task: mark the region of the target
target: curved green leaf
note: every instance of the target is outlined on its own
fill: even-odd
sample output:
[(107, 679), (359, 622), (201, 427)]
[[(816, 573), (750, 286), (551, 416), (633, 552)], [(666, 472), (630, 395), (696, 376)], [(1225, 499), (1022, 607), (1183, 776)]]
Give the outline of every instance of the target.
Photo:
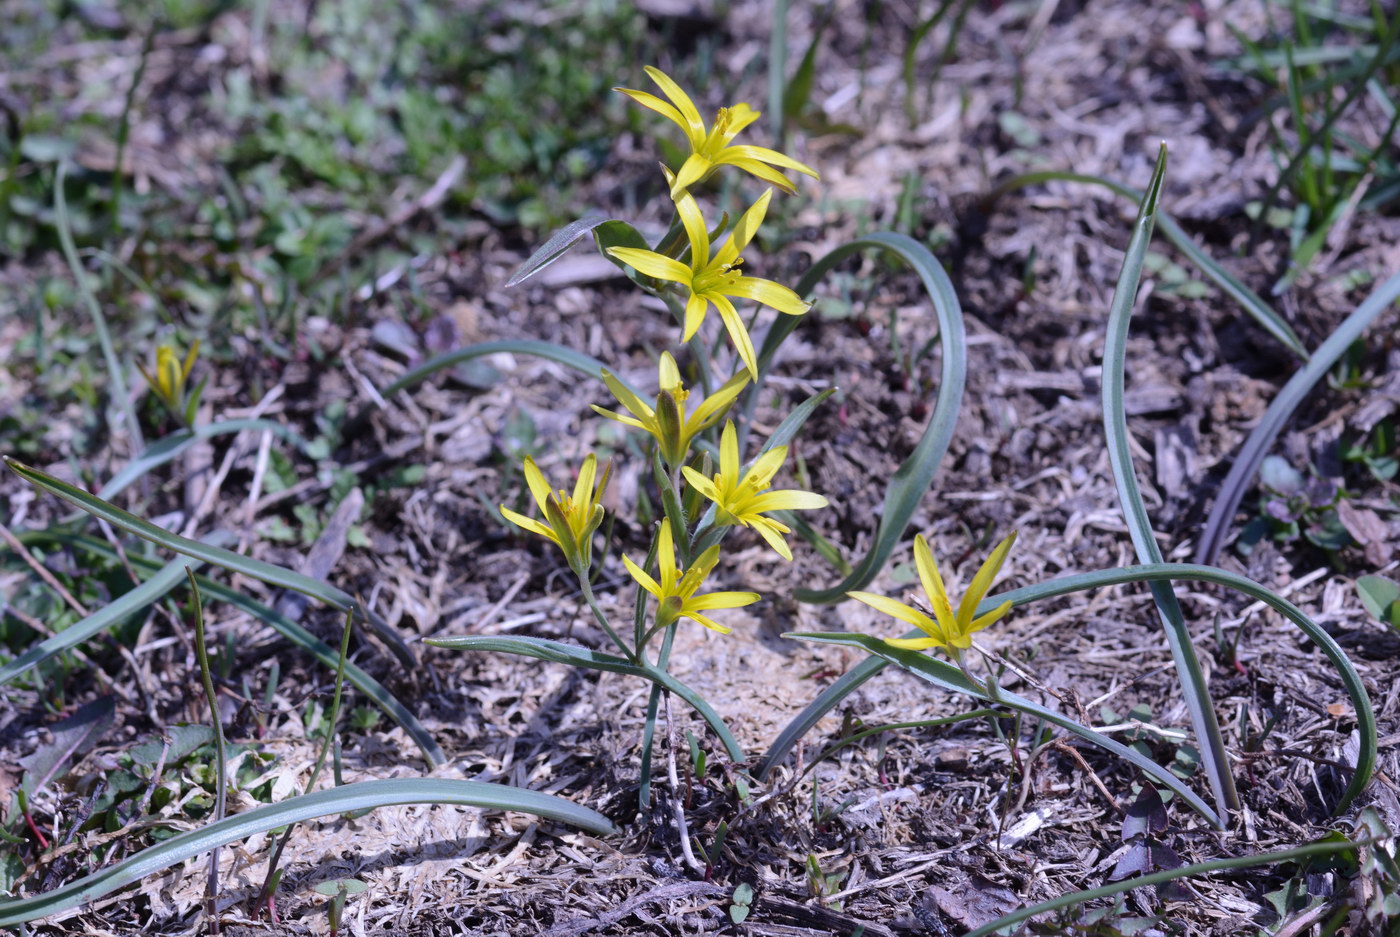
[(759, 454), (762, 455), (775, 448), (789, 445), (818, 406), (835, 393), (838, 389), (833, 387), (822, 391), (809, 397), (790, 412), (766, 441)]
[(171, 550), (243, 574), (270, 584), (306, 594), (344, 612), (352, 609), (386, 644), (404, 667), (416, 668), (416, 657), (400, 635), (376, 613), (357, 604), (350, 595), (324, 581), (218, 547), (185, 538), (157, 526), (79, 488), (31, 467), (5, 455), (2, 460), (15, 473), (36, 487), (56, 495), (119, 528)]
[[(1126, 419), (1125, 380), (1127, 338), (1144, 260), (1151, 238), (1166, 169), (1167, 151), (1163, 143), (1149, 188), (1143, 198), (1113, 296), (1107, 324), (1102, 374), (1102, 393), (1105, 434), (1111, 468), (1123, 513), (1139, 561), (1147, 565), (1164, 562), (1135, 475)], [(1239, 803), (1213, 704), (1183, 613), (1169, 580), (1152, 583), (1151, 589), (1169, 644), (1207, 777), (1223, 820)]]
[(1218, 557), (1234, 514), (1275, 440), (1302, 401), (1355, 341), (1363, 335), (1366, 329), (1400, 297), (1400, 272), (1384, 282), (1333, 331), (1304, 366), (1285, 384), (1247, 438), (1224, 481), (1206, 522), (1196, 553), (1197, 562), (1210, 563)]
[(1177, 879), (1194, 877), (1219, 871), (1288, 862), (1298, 862), (1305, 859), (1355, 851), (1360, 844), (1345, 839), (1314, 842), (1275, 852), (1213, 860), (1159, 871), (1064, 896), (1018, 910), (969, 931), (965, 937), (993, 937), (1033, 917), (1090, 901), (1141, 888), (1154, 887)]
[(71, 910), (215, 848), (281, 827), (328, 816), (389, 806), (416, 804), (439, 804), (516, 811), (566, 823), (602, 836), (616, 832), (614, 825), (602, 814), (552, 795), (480, 781), (449, 779), (391, 779), (358, 782), (320, 791), (262, 807), (175, 836), (117, 863), (49, 892), (29, 898), (0, 901), (0, 926), (13, 926)]
[(970, 682), (957, 666), (920, 652), (896, 648), (877, 638), (865, 635), (820, 632), (816, 633), (787, 633), (783, 637), (860, 648), (944, 689), (965, 694), (991, 703), (1016, 709), (1056, 725), (1132, 763), (1173, 791), (1200, 814), (1219, 828), (1225, 828), (1221, 816), (1172, 773), (1134, 750), (1062, 714), (1002, 689), (994, 697)]
[(576, 242), (599, 226), (613, 220), (602, 214), (591, 214), (569, 224), (555, 233), (518, 268), (506, 282), (505, 288), (516, 286), (538, 273), (558, 259)]
[[(339, 655), (335, 649), (283, 614), (221, 583), (203, 576), (196, 576), (198, 585), (204, 595), (224, 601), (263, 621), (293, 643), (312, 654), (322, 663), (333, 670), (339, 666)], [(406, 706), (379, 682), (352, 662), (346, 661), (344, 678), (372, 700), (412, 738), (432, 767), (445, 763), (446, 757), (429, 732)], [(59, 543), (94, 554), (114, 563), (121, 559), (109, 543), (86, 536), (45, 531), (25, 531), (18, 534), (20, 541)], [(161, 568), (157, 560), (129, 552), (126, 557), (136, 571), (149, 573)], [(184, 562), (178, 561), (182, 578)]]
[[(1168, 240), (1210, 280), (1239, 303), (1259, 324), (1301, 359), (1308, 360), (1309, 355), (1306, 348), (1293, 330), (1268, 303), (1206, 253), (1184, 229), (1167, 213), (1158, 211), (1157, 223)], [(1017, 176), (1000, 184), (991, 195), (992, 200), (1012, 190), (1051, 181), (1075, 182), (1100, 186), (1135, 202), (1141, 202), (1143, 193), (1121, 183), (1098, 176), (1070, 172), (1044, 171)]]
[[(487, 342), (456, 349), (431, 358), (401, 376), (381, 392), (385, 398), (412, 386), (440, 371), (474, 358), (503, 352), (530, 355), (561, 363), (583, 374), (601, 381), (601, 371), (607, 366), (597, 359), (567, 347), (550, 342), (523, 339)], [(648, 397), (620, 376), (615, 375), (623, 385), (643, 399)]]
[[(1161, 581), (1202, 581), (1224, 586), (1267, 604), (1299, 627), (1335, 665), (1354, 708), (1360, 742), (1355, 771), (1335, 810), (1341, 811), (1365, 788), (1375, 767), (1378, 746), (1375, 714), (1362, 680), (1340, 647), (1326, 631), (1294, 605), (1267, 588), (1244, 577), (1215, 567), (1183, 564), (1157, 564), (1091, 572), (1058, 578), (988, 597), (979, 604), (975, 614), (981, 615), (1008, 601), (1015, 607), (1076, 592), (1127, 583)], [(788, 755), (792, 748), (831, 708), (888, 665), (885, 660), (871, 657), (853, 668), (820, 694), (782, 732), (757, 767), (755, 776), (761, 780)], [(912, 629), (905, 637), (919, 636), (923, 633)]]
[(198, 426), (193, 430), (181, 429), (149, 444), (144, 451), (115, 474), (97, 493), (97, 497), (109, 500), (150, 471), (173, 460), (199, 441), (221, 435), (249, 430), (272, 431), (304, 451), (307, 444), (303, 438), (292, 429), (274, 421), (263, 419), (238, 419)]
[(186, 559), (179, 559), (168, 564), (152, 577), (71, 626), (40, 642), (13, 660), (0, 665), (0, 687), (46, 660), (81, 643), (127, 617), (153, 604), (184, 580), (186, 568), (199, 566)]
[(618, 673), (646, 679), (674, 694), (688, 704), (704, 719), (724, 745), (731, 759), (737, 762), (745, 761), (745, 755), (723, 720), (700, 695), (670, 674), (648, 664), (638, 665), (624, 658), (573, 645), (541, 638), (502, 636), (455, 636), (425, 639), (425, 643), (449, 649), (502, 652), (585, 668)]
[[(894, 254), (917, 274), (930, 297), (939, 325), (939, 340), (943, 349), (940, 385), (930, 420), (916, 447), (891, 478), (870, 551), (839, 584), (825, 589), (800, 589), (795, 593), (798, 600), (814, 603), (832, 603), (869, 583), (884, 565), (902, 537), (915, 510), (928, 489), (951, 440), (960, 410), (966, 375), (966, 341), (961, 309), (954, 287), (940, 263), (922, 244), (904, 235), (882, 231), (850, 242), (826, 254), (809, 269), (795, 287), (799, 295), (809, 298), (821, 278), (853, 254), (870, 249), (882, 249)], [(800, 317), (780, 316), (768, 332), (758, 357), (759, 378), (746, 397), (745, 414), (750, 419), (762, 387), (779, 347), (800, 321)]]

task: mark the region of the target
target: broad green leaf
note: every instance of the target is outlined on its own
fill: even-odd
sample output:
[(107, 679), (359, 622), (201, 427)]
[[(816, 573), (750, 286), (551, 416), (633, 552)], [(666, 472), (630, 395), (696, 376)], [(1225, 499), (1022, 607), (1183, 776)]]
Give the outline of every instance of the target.
[(15, 659), (0, 665), (0, 687), (46, 660), (64, 651), (77, 646), (96, 634), (153, 604), (184, 580), (186, 567), (201, 565), (186, 559), (180, 559), (171, 562), (149, 579), (73, 625), (40, 642)]
[[(1159, 564), (1163, 561), (1136, 478), (1129, 441), (1125, 401), (1126, 342), (1145, 257), (1152, 235), (1167, 164), (1167, 148), (1162, 144), (1153, 176), (1141, 204), (1110, 306), (1102, 372), (1102, 395), (1105, 433), (1111, 467), (1125, 521), (1140, 563)], [(1239, 802), (1212, 699), (1183, 614), (1170, 581), (1156, 581), (1150, 586), (1165, 632), (1206, 771), (1222, 821), (1228, 819), (1229, 811), (1238, 809)]]
[(602, 836), (615, 833), (615, 826), (602, 814), (552, 795), (480, 781), (448, 779), (394, 779), (357, 782), (257, 808), (173, 837), (119, 862), (42, 895), (14, 900), (0, 900), (0, 926), (11, 926), (48, 917), (83, 905), (213, 849), (287, 825), (340, 814), (388, 806), (415, 804), (451, 805), (522, 812), (571, 825)]
[(724, 745), (730, 757), (737, 762), (745, 761), (745, 755), (722, 719), (700, 695), (670, 674), (648, 664), (638, 665), (624, 658), (577, 646), (541, 638), (500, 636), (458, 636), (426, 639), (425, 643), (449, 649), (502, 652), (585, 668), (618, 673), (646, 679), (684, 700), (707, 722)]
[(382, 639), (403, 666), (416, 669), (416, 657), (400, 635), (376, 613), (359, 605), (350, 595), (324, 581), (218, 547), (185, 538), (159, 527), (83, 490), (6, 456), (4, 463), (19, 476), (39, 488), (52, 493), (119, 528), (171, 550), (255, 578), (272, 585), (290, 589), (320, 600), (343, 612), (355, 609), (356, 614)]
[(1356, 581), (1357, 592), (1366, 610), (1379, 621), (1400, 627), (1400, 583), (1381, 575), (1367, 575), (1359, 577)]
[(596, 246), (602, 255), (621, 270), (627, 277), (645, 289), (651, 290), (656, 281), (639, 273), (636, 269), (608, 253), (608, 248), (621, 247), (650, 250), (651, 246), (631, 224), (617, 220), (603, 222), (595, 227), (592, 232)]
[(970, 682), (957, 666), (922, 653), (893, 647), (881, 639), (865, 635), (820, 632), (816, 633), (788, 633), (783, 636), (790, 638), (859, 648), (896, 665), (922, 679), (944, 689), (969, 695), (996, 705), (1004, 705), (1052, 723), (1132, 763), (1173, 791), (1199, 813), (1223, 829), (1223, 824), (1218, 814), (1178, 778), (1168, 770), (1121, 743), (1053, 710), (1002, 689), (993, 697)]
[[(1158, 564), (1104, 570), (1058, 578), (985, 598), (974, 613), (981, 616), (1008, 601), (1015, 607), (1078, 592), (1127, 583), (1165, 580), (1208, 582), (1228, 588), (1269, 605), (1298, 627), (1327, 656), (1337, 670), (1355, 711), (1359, 746), (1355, 770), (1333, 813), (1342, 811), (1367, 786), (1376, 765), (1377, 735), (1375, 714), (1363, 682), (1345, 654), (1327, 632), (1288, 600), (1252, 580), (1215, 567), (1183, 564)], [(761, 780), (790, 753), (795, 744), (829, 712), (856, 689), (885, 668), (888, 661), (872, 656), (854, 667), (825, 690), (784, 728), (757, 767), (754, 776)], [(923, 632), (911, 630), (904, 637), (919, 637)]]

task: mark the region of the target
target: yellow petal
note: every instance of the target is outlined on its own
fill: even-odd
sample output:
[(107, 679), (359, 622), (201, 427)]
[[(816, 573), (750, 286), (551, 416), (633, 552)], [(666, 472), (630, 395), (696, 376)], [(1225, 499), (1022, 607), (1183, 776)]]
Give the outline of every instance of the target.
[(737, 608), (744, 607), (758, 601), (762, 596), (752, 592), (729, 591), (710, 593), (696, 596), (686, 601), (682, 614), (694, 611)]
[(717, 262), (723, 264), (732, 264), (753, 239), (766, 214), (772, 193), (772, 189), (767, 189), (751, 207), (740, 216), (729, 239), (716, 257)]
[(728, 148), (724, 154), (724, 162), (728, 162), (732, 159), (756, 160), (762, 163), (778, 166), (805, 174), (813, 178), (820, 179), (819, 174), (810, 167), (777, 151), (762, 147), (747, 145), (737, 145)]
[(960, 622), (971, 621), (976, 609), (985, 597), (1004, 563), (1015, 541), (1017, 535), (1014, 531), (1001, 541), (979, 568), (958, 607), (957, 616)]
[(744, 101), (727, 108), (727, 118), (725, 130), (721, 137), (722, 143), (727, 147), (735, 136), (754, 122), (761, 116), (761, 112), (754, 109)]
[(736, 484), (739, 478), (740, 466), (737, 437), (733, 421), (727, 421), (721, 435), (720, 458), (720, 477), (728, 484)]
[(682, 471), (688, 483), (704, 497), (716, 502), (720, 501), (720, 493), (712, 481), (688, 466), (683, 466)]
[[(708, 230), (702, 214), (693, 196), (686, 193), (676, 200), (675, 206), (690, 242), (692, 255), (690, 265), (693, 270), (701, 270), (709, 264), (710, 256), (710, 246)], [(685, 166), (677, 179), (677, 185), (685, 172)]]
[(847, 592), (848, 597), (853, 598), (879, 611), (919, 628), (931, 637), (941, 642), (947, 641), (938, 623), (921, 612), (901, 602), (879, 594), (857, 591)]
[(682, 382), (674, 357), (668, 352), (662, 352), (660, 357), (658, 370), (659, 380), (659, 389), (663, 391), (681, 390)]
[(758, 513), (765, 513), (777, 510), (799, 510), (824, 508), (830, 505), (828, 501), (823, 495), (796, 489), (765, 492), (753, 499), (749, 504), (749, 509)]
[[(702, 180), (714, 167), (712, 161), (698, 153), (694, 153), (688, 157), (679, 170), (670, 181), (671, 188), (670, 193), (671, 197), (678, 202), (689, 194), (686, 190), (691, 186)], [(697, 268), (704, 265), (700, 263)]]
[(887, 644), (897, 648), (909, 650), (923, 650), (933, 647), (946, 647), (945, 643), (935, 638), (926, 637), (924, 638), (903, 638), (881, 639)]
[(645, 423), (635, 418), (623, 415), (594, 404), (590, 406), (595, 412), (604, 417), (632, 427), (644, 430), (650, 432), (654, 432), (652, 428)]
[(797, 190), (794, 184), (778, 170), (772, 168), (765, 164), (755, 160), (738, 158), (728, 158), (728, 151), (719, 154), (717, 162), (735, 167), (773, 185), (788, 194), (795, 194)]
[(658, 538), (658, 566), (661, 578), (661, 584), (668, 594), (673, 594), (677, 576), (677, 567), (675, 558), (674, 545), (669, 518), (665, 518), (662, 522)]
[(709, 300), (698, 294), (693, 293), (689, 296), (685, 309), (682, 342), (688, 342), (695, 335), (703, 321), (709, 306)]
[(693, 148), (697, 148), (706, 136), (704, 124), (696, 107), (691, 99), (680, 87), (677, 83), (659, 69), (651, 66), (645, 66), (644, 70), (673, 103), (684, 118), (688, 136)]
[(558, 545), (560, 542), (557, 536), (551, 528), (538, 521), (519, 514), (502, 505), (499, 510), (507, 520), (521, 528), (544, 537)]
[(629, 558), (624, 555), (623, 560), (624, 565), (635, 580), (650, 594), (659, 599), (663, 598), (664, 594), (657, 582)]
[(752, 377), (746, 369), (740, 371), (701, 403), (687, 421), (687, 432), (692, 435), (711, 426), (749, 382)]
[(1012, 607), (1011, 601), (1006, 601), (996, 608), (972, 621), (967, 629), (968, 633), (979, 631), (989, 626), (1007, 614)]
[(931, 603), (941, 596), (947, 604), (947, 594), (945, 584), (924, 535), (920, 534), (915, 537), (914, 551), (917, 569), (923, 588)]
[(749, 469), (745, 476), (745, 480), (751, 487), (753, 491), (758, 492), (767, 487), (773, 477), (786, 459), (789, 447), (783, 446), (778, 446), (761, 455)]
[(770, 280), (760, 278), (743, 276), (738, 278), (726, 287), (726, 292), (731, 295), (750, 299), (789, 315), (801, 315), (808, 311), (810, 304), (803, 301), (797, 293), (789, 288)]
[(648, 92), (619, 87), (615, 90), (631, 98), (638, 103), (658, 113), (677, 124), (681, 129), (687, 133), (687, 138), (690, 139), (690, 126), (677, 108)]
[(747, 518), (752, 526), (775, 551), (787, 561), (791, 561), (793, 557), (791, 550), (781, 534), (777, 529), (779, 525), (770, 519), (762, 517)]
[(523, 470), (527, 484), (540, 509), (544, 511), (551, 496), (549, 485), (531, 457), (525, 456)]
[(692, 281), (692, 272), (689, 267), (674, 259), (652, 251), (639, 248), (616, 247), (608, 249), (608, 253), (647, 276), (680, 283), (689, 287)]
[(693, 620), (709, 629), (722, 634), (728, 634), (732, 632), (732, 628), (722, 625), (707, 617), (699, 614), (689, 613), (683, 611), (680, 616)]
[(603, 368), (601, 375), (603, 381), (617, 400), (636, 417), (643, 419), (650, 419), (654, 417), (654, 412), (650, 406), (629, 389), (607, 370)]
[(594, 499), (594, 484), (596, 477), (596, 456), (590, 452), (580, 469), (573, 493), (573, 505), (576, 511), (583, 512), (591, 505)]
[(739, 357), (752, 377), (757, 381), (758, 373), (755, 348), (742, 320), (734, 306), (726, 297), (717, 294), (710, 296), (718, 311)]

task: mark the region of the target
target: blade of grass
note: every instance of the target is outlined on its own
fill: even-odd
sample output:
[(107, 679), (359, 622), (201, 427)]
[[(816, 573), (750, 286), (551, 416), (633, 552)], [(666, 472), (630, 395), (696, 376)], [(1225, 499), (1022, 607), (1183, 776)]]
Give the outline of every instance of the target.
[[(1163, 560), (1138, 486), (1130, 448), (1125, 403), (1125, 381), (1127, 337), (1144, 261), (1151, 239), (1167, 162), (1166, 144), (1161, 145), (1154, 173), (1140, 207), (1110, 306), (1102, 370), (1102, 398), (1109, 459), (1125, 521), (1139, 561), (1145, 564), (1161, 564)], [(1222, 821), (1240, 806), (1211, 696), (1183, 614), (1169, 580), (1151, 583), (1151, 589), (1173, 657), (1177, 675), (1201, 752), (1202, 760)]]
[[(1307, 360), (1310, 354), (1292, 329), (1267, 302), (1207, 254), (1168, 213), (1159, 210), (1156, 223), (1168, 240), (1210, 280), (1225, 293), (1235, 299), (1255, 321), (1301, 359)], [(998, 185), (988, 197), (992, 201), (1013, 190), (1052, 181), (1061, 181), (1097, 185), (1135, 202), (1141, 202), (1143, 193), (1115, 181), (1100, 176), (1060, 171), (1043, 171), (1017, 176)]]
[(0, 665), (0, 687), (56, 655), (79, 645), (100, 632), (155, 603), (185, 578), (185, 571), (192, 563), (183, 558), (170, 562), (152, 577), (71, 626), (44, 640), (12, 660)]
[[(840, 263), (863, 250), (882, 249), (891, 252), (918, 275), (931, 300), (939, 326), (939, 340), (943, 350), (941, 376), (937, 400), (928, 423), (916, 447), (891, 478), (870, 551), (839, 584), (825, 589), (799, 589), (795, 595), (800, 601), (827, 604), (840, 600), (848, 591), (866, 586), (884, 565), (904, 533), (913, 514), (931, 484), (951, 440), (961, 404), (966, 374), (966, 340), (960, 304), (950, 279), (939, 262), (922, 244), (904, 235), (882, 231), (850, 242), (826, 254), (805, 273), (795, 289), (801, 297), (809, 297), (822, 278)], [(748, 428), (764, 381), (781, 344), (796, 327), (800, 317), (783, 316), (769, 329), (758, 358), (759, 378), (747, 393), (743, 427)]]
[(986, 937), (1009, 932), (1011, 928), (1036, 916), (1137, 889), (1152, 887), (1182, 878), (1189, 878), (1221, 871), (1304, 860), (1354, 851), (1360, 846), (1380, 841), (1354, 842), (1344, 839), (1314, 842), (1275, 852), (1213, 860), (1159, 871), (1067, 895), (1018, 910), (969, 931), (966, 937)]
[(213, 438), (221, 435), (249, 430), (272, 431), (304, 451), (308, 444), (295, 430), (271, 420), (261, 419), (237, 419), (197, 426), (194, 430), (181, 429), (153, 442), (111, 478), (97, 493), (97, 497), (109, 500), (154, 469), (173, 460), (201, 440)]
[[(538, 340), (507, 340), (472, 345), (450, 351), (434, 357), (407, 372), (381, 391), (385, 398), (416, 384), (438, 372), (474, 358), (503, 352), (508, 353), (532, 355), (561, 363), (585, 375), (601, 381), (601, 373), (607, 366), (597, 359), (562, 345)], [(647, 399), (647, 395), (637, 389), (619, 375), (615, 375), (617, 380), (642, 399)]]
[(15, 473), (33, 485), (58, 496), (110, 524), (165, 548), (260, 580), (266, 583), (306, 594), (342, 611), (357, 607), (362, 618), (385, 643), (402, 665), (416, 669), (417, 659), (401, 636), (384, 620), (369, 609), (359, 608), (347, 593), (323, 581), (224, 549), (185, 538), (157, 526), (79, 488), (4, 455), (3, 462)]
[[(982, 615), (1009, 601), (1015, 607), (1078, 592), (1128, 583), (1160, 581), (1201, 581), (1223, 586), (1267, 604), (1299, 628), (1333, 663), (1353, 705), (1359, 738), (1357, 762), (1352, 778), (1332, 813), (1343, 811), (1368, 784), (1376, 763), (1378, 744), (1375, 714), (1362, 679), (1331, 635), (1294, 605), (1264, 586), (1236, 574), (1212, 566), (1179, 564), (1155, 564), (1097, 571), (1062, 577), (988, 597), (980, 603), (974, 615)], [(884, 659), (867, 658), (828, 687), (785, 727), (757, 767), (755, 777), (761, 780), (789, 753), (798, 740), (843, 699), (887, 666)], [(915, 628), (903, 636), (914, 637), (923, 634)]]
[[(197, 580), (203, 592), (236, 607), (273, 628), (294, 644), (310, 653), (327, 667), (337, 668), (339, 658), (334, 649), (300, 625), (279, 612), (231, 588), (201, 575)], [(409, 735), (419, 747), (430, 767), (445, 763), (446, 757), (431, 735), (407, 707), (374, 678), (352, 663), (346, 663), (346, 679), (379, 707)], [(120, 560), (116, 550), (104, 541), (82, 535), (48, 531), (24, 531), (17, 536), (24, 543), (57, 543), (80, 549), (114, 563)], [(136, 571), (149, 573), (161, 569), (159, 561), (128, 551), (127, 558)]]
[(1400, 298), (1400, 272), (1383, 283), (1345, 319), (1319, 347), (1310, 360), (1285, 384), (1247, 438), (1231, 467), (1208, 516), (1196, 553), (1197, 562), (1211, 564), (1218, 557), (1236, 510), (1273, 443), (1300, 404), (1353, 343), (1360, 338), (1371, 324)]
[(454, 805), (526, 813), (574, 826), (601, 836), (617, 832), (611, 822), (600, 813), (552, 795), (486, 782), (451, 779), (391, 779), (357, 782), (268, 805), (175, 836), (122, 861), (49, 892), (28, 898), (0, 901), (0, 926), (11, 926), (44, 918), (76, 908), (219, 846), (233, 843), (286, 825), (361, 810), (408, 804)]
[(1060, 727), (1130, 762), (1173, 791), (1195, 810), (1217, 827), (1224, 829), (1223, 818), (1170, 771), (1142, 755), (1137, 751), (1066, 716), (1003, 689), (997, 691), (994, 696), (970, 681), (957, 666), (922, 653), (893, 647), (881, 639), (865, 635), (818, 632), (814, 633), (785, 633), (784, 637), (863, 649), (943, 689), (968, 695), (995, 705), (1003, 705), (1037, 717)]
[(624, 674), (649, 680), (685, 701), (706, 721), (724, 745), (730, 757), (737, 762), (745, 761), (745, 755), (721, 717), (700, 695), (673, 676), (647, 663), (637, 664), (624, 658), (542, 638), (497, 636), (454, 636), (425, 639), (425, 643), (442, 648), (507, 653), (584, 668)]
[(55, 224), (62, 251), (74, 278), (79, 293), (88, 309), (102, 352), (110, 383), (111, 395), (128, 424), (128, 432), (135, 451), (144, 448), (142, 435), (137, 417), (104, 314), (89, 284), (74, 244), (66, 201), (65, 184), (68, 165), (66, 160), (58, 164), (55, 174)]

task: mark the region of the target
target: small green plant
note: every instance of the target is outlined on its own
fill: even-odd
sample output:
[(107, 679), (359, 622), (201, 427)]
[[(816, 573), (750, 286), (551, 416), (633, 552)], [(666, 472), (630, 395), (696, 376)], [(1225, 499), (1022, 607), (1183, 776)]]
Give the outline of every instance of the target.
[(1292, 467), (1284, 457), (1270, 456), (1264, 461), (1260, 474), (1261, 491), (1258, 516), (1246, 526), (1237, 542), (1237, 550), (1247, 555), (1258, 542), (1266, 537), (1278, 542), (1291, 542), (1302, 538), (1328, 553), (1335, 561), (1336, 553), (1355, 542), (1340, 519), (1337, 508), (1344, 498), (1343, 490), (1334, 481), (1317, 476), (1307, 477)]
[(367, 892), (368, 886), (364, 882), (357, 879), (337, 879), (318, 883), (313, 890), (318, 894), (329, 897), (331, 900), (327, 906), (330, 932), (331, 937), (337, 937), (339, 932), (345, 906), (348, 896)]

